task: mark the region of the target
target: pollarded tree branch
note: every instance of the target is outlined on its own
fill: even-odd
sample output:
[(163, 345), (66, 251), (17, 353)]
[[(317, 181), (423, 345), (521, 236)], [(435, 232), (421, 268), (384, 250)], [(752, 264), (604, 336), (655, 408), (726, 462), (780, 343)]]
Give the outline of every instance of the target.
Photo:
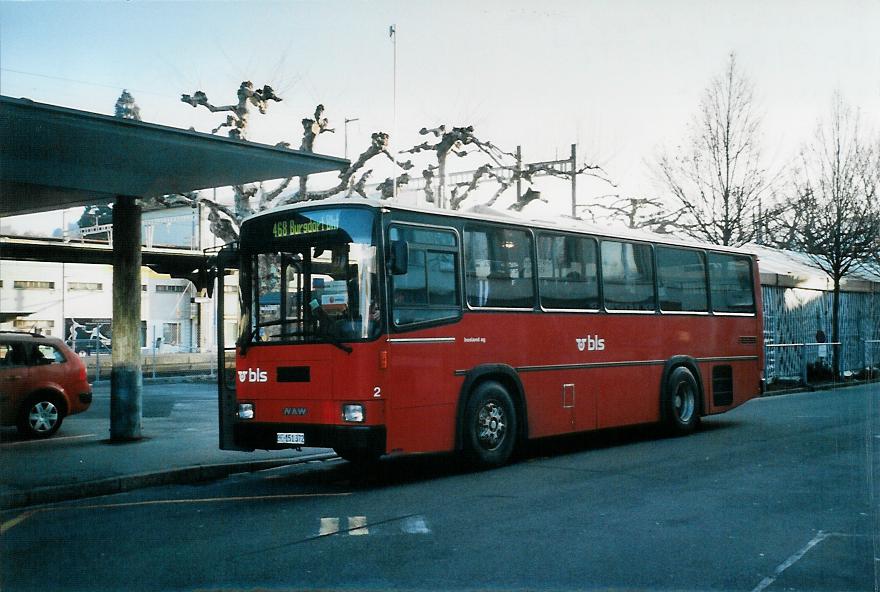
[(315, 110), (313, 119), (305, 118), (302, 121), (304, 131), (300, 150), (311, 153), (314, 152), (314, 143), (318, 136), (323, 133), (335, 133), (335, 129), (329, 127), (329, 122), (328, 118), (322, 117), (325, 109), (323, 104), (318, 104)]
[(311, 201), (324, 199), (348, 190), (354, 176), (368, 161), (377, 156), (383, 155), (405, 171), (414, 167), (411, 161), (397, 161), (391, 154), (388, 149), (390, 138), (388, 134), (382, 131), (371, 134), (371, 145), (363, 152), (359, 156), (357, 160), (339, 174), (339, 183), (333, 187), (325, 190), (310, 192), (304, 190), (304, 185), (301, 181), (300, 191), (289, 197), (282, 199), (278, 206), (303, 201)]
[(266, 85), (261, 89), (254, 90), (252, 81), (243, 81), (237, 91), (238, 103), (230, 105), (215, 106), (209, 102), (205, 93), (199, 90), (191, 95), (185, 94), (181, 95), (181, 101), (196, 107), (200, 105), (205, 107), (212, 112), (220, 112), (229, 111), (226, 122), (213, 129), (211, 133), (215, 133), (224, 127), (229, 127), (228, 137), (240, 139), (245, 139), (249, 113), (248, 104), (255, 105), (262, 114), (266, 113), (269, 100), (279, 102), (283, 100), (275, 94), (271, 86)]

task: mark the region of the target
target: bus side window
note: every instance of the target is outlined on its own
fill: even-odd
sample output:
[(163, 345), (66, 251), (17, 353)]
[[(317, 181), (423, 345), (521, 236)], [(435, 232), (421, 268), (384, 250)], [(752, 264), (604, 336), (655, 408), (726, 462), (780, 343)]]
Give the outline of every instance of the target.
[(706, 288), (706, 269), (702, 253), (694, 250), (658, 246), (656, 250), (657, 254), (657, 273), (658, 289), (660, 296), (660, 306), (662, 311), (682, 311), (705, 312), (709, 309)]
[(482, 227), (466, 227), (465, 235), (466, 272), (465, 276), (468, 304), (472, 307), (505, 308), (533, 308), (534, 296), (534, 286), (532, 268), (532, 243), (530, 234), (524, 230)]
[(604, 303), (607, 310), (655, 310), (652, 253), (650, 245), (606, 240), (601, 243)]
[(709, 253), (708, 257), (711, 299), (713, 312), (755, 313), (755, 306), (750, 258), (738, 255), (715, 253)]
[(394, 326), (399, 326), (459, 318), (461, 306), (457, 282), (457, 240), (453, 231), (396, 225), (391, 227), (389, 234), (390, 240), (405, 240), (409, 246), (409, 259), (406, 274), (389, 276), (392, 286), (391, 309)]
[(538, 265), (539, 289), (541, 305), (547, 309), (596, 310), (599, 306), (597, 271), (597, 245), (595, 239), (580, 237), (556, 235), (548, 235), (541, 233), (538, 237)]

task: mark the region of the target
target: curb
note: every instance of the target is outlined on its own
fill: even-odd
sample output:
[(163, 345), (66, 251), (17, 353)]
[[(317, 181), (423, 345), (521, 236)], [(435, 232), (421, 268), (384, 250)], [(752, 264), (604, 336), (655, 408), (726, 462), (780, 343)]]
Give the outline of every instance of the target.
[(317, 461), (326, 461), (339, 457), (334, 453), (321, 453), (306, 456), (284, 459), (200, 465), (168, 470), (115, 477), (65, 485), (42, 487), (27, 491), (0, 494), (0, 510), (4, 510), (121, 493), (143, 488), (166, 485), (178, 485), (219, 480), (234, 474), (260, 471), (285, 466)]
[(880, 381), (876, 380), (853, 380), (842, 383), (832, 383), (794, 386), (789, 388), (767, 391), (758, 398), (764, 398), (776, 396), (823, 391), (833, 391), (846, 388), (869, 385)]

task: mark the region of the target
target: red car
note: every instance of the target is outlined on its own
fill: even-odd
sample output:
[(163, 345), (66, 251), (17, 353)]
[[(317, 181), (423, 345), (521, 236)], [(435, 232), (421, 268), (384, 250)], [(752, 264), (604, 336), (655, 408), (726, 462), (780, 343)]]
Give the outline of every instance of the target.
[(29, 333), (0, 331), (0, 424), (7, 426), (16, 425), (23, 435), (31, 437), (48, 437), (57, 432), (66, 416), (85, 411), (93, 400), (91, 386), (88, 382), (85, 365), (75, 353), (58, 338)]

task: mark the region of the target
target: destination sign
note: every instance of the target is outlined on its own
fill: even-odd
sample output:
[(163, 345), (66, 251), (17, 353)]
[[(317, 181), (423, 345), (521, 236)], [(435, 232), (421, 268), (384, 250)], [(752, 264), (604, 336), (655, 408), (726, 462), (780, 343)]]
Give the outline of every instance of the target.
[(302, 222), (298, 222), (293, 218), (288, 220), (281, 220), (274, 223), (272, 229), (272, 234), (274, 238), (279, 238), (299, 236), (337, 230), (340, 228), (336, 225), (318, 221)]

